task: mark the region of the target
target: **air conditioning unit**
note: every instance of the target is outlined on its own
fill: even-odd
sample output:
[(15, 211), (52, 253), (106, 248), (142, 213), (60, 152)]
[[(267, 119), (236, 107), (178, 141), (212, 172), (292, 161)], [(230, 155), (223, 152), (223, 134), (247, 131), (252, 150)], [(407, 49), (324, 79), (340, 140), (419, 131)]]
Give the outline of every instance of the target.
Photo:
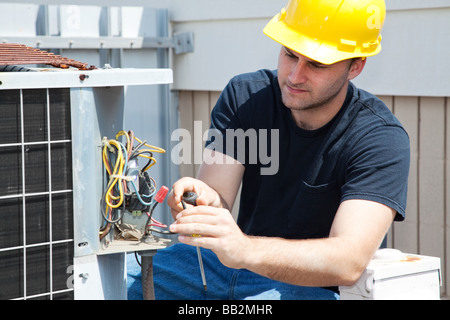
[(105, 191), (105, 169), (102, 160), (102, 149), (105, 137), (115, 137), (118, 131), (124, 130), (124, 91), (125, 86), (165, 84), (172, 83), (172, 72), (168, 69), (107, 69), (85, 70), (36, 68), (25, 72), (0, 72), (0, 175), (2, 179), (0, 186), (0, 215), (2, 219), (0, 226), (0, 299), (126, 299), (126, 251), (155, 250), (166, 246), (163, 241), (151, 243), (135, 242), (119, 242), (111, 235), (100, 239), (99, 232), (104, 222), (101, 215), (101, 199)]

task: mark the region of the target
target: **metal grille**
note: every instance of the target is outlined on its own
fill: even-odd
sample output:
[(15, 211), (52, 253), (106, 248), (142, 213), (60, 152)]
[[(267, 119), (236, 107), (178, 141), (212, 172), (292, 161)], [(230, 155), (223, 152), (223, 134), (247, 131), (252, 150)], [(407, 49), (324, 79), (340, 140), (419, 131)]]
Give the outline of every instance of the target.
[(0, 299), (73, 299), (73, 288), (70, 280), (73, 262), (73, 208), (72, 175), (72, 154), (70, 108), (70, 89), (18, 89), (16, 90), (0, 90), (0, 175), (2, 179), (0, 185)]

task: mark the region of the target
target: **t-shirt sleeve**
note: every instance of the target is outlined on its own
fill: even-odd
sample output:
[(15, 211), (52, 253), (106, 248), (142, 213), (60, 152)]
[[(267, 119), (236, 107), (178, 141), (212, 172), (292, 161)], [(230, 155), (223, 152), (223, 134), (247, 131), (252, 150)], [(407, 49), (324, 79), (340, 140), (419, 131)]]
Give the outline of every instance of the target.
[(407, 133), (400, 126), (386, 126), (375, 129), (359, 140), (355, 147), (353, 152), (347, 161), (347, 169), (345, 182), (342, 188), (342, 201), (352, 199), (361, 199), (375, 201), (386, 205), (396, 210), (397, 214), (395, 220), (402, 221), (405, 217), (407, 193), (407, 184), (409, 171), (410, 157), (409, 139)]
[(226, 139), (226, 130), (234, 130), (240, 127), (240, 124), (237, 115), (237, 108), (232, 81), (230, 81), (221, 94), (211, 113), (211, 125), (208, 132), (208, 139), (206, 140), (205, 147), (222, 153), (237, 158), (229, 149), (227, 154)]
[(256, 72), (238, 75), (231, 79), (222, 92), (218, 100), (211, 113), (211, 125), (208, 134), (208, 138), (205, 144), (206, 148), (213, 149), (229, 156), (246, 166), (254, 162), (254, 154), (250, 154), (249, 150), (250, 146), (258, 145), (259, 133), (259, 129), (273, 129), (273, 116), (278, 110), (276, 106), (278, 97), (276, 88), (277, 84), (276, 72), (269, 70), (260, 70)]
[[(247, 155), (245, 143), (239, 143), (240, 138), (239, 135), (245, 136), (245, 133), (249, 126), (249, 119), (251, 119), (248, 108), (242, 107), (249, 103), (246, 97), (246, 90), (242, 90), (240, 81), (233, 78), (222, 92), (218, 100), (211, 113), (211, 125), (208, 132), (208, 137), (205, 143), (205, 147), (210, 149), (227, 155), (235, 159), (245, 165)], [(235, 92), (240, 91), (239, 95)]]

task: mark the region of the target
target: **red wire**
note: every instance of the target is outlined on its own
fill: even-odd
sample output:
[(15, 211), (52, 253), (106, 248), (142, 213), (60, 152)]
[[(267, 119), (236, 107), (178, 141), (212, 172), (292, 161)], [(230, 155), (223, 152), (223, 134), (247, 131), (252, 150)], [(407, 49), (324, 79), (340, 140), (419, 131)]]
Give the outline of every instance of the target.
[[(164, 228), (168, 227), (166, 226), (168, 225), (163, 224), (160, 222), (156, 220), (152, 217), (151, 220), (153, 223), (147, 225), (147, 228), (153, 226)], [(150, 216), (149, 212), (146, 212), (147, 215)]]

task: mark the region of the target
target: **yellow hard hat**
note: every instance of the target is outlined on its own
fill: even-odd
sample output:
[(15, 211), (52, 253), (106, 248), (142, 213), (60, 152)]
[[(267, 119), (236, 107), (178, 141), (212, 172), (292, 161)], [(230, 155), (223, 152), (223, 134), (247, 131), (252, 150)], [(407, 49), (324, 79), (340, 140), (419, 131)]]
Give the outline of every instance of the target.
[(385, 19), (386, 11), (384, 0), (289, 0), (285, 8), (268, 23), (263, 31), (268, 36), (284, 46), (309, 58), (324, 64), (331, 64), (343, 60), (358, 57), (366, 57), (375, 55), (381, 51), (381, 30)]

